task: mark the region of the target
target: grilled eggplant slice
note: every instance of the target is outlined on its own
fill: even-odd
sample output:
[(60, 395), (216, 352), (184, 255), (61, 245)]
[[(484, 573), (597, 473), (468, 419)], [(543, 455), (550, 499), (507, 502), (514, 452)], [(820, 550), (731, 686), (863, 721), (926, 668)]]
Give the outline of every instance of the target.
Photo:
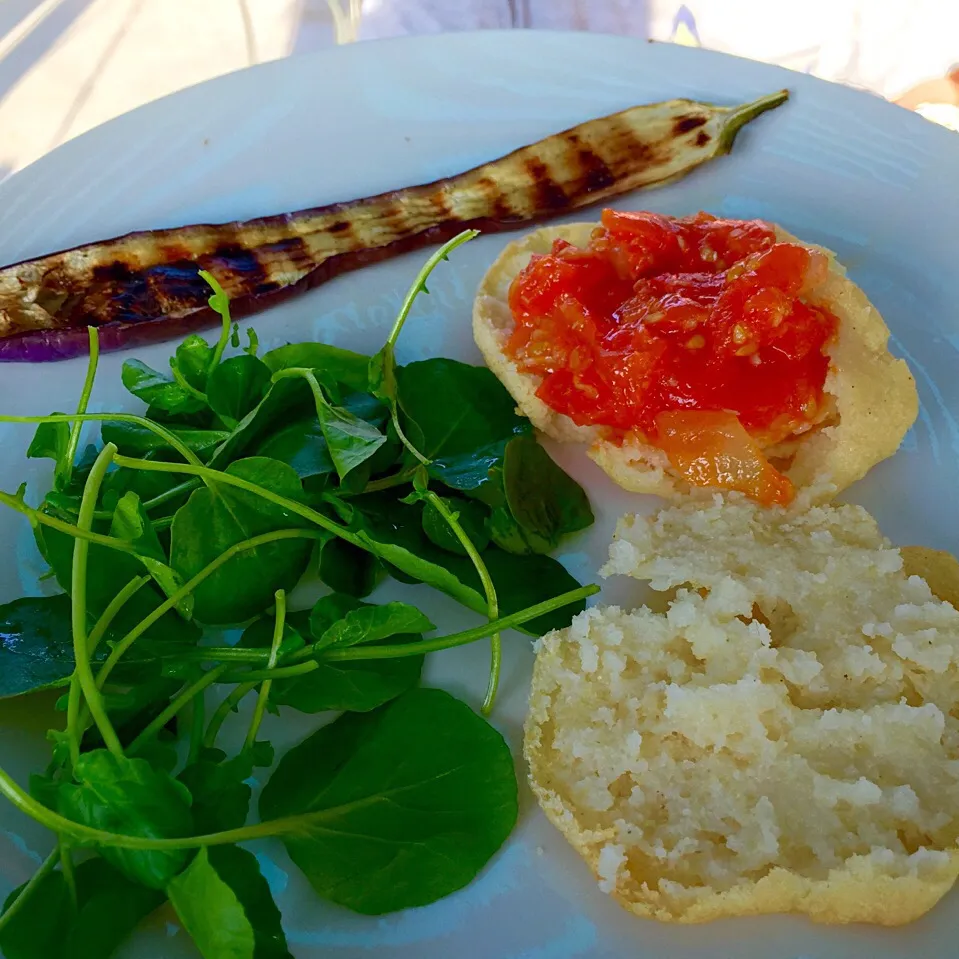
[(576, 126), (456, 176), (363, 199), (247, 221), (138, 232), (0, 268), (0, 361), (42, 361), (69, 358), (87, 351), (87, 325), (99, 327), (101, 350), (112, 350), (177, 336), (217, 321), (207, 304), (209, 289), (197, 272), (204, 268), (215, 276), (232, 300), (235, 316), (250, 315), (298, 291), (312, 288), (334, 276), (424, 245), (442, 242), (468, 226), (493, 232), (514, 229), (637, 189), (659, 185), (685, 175), (703, 163), (729, 152), (738, 131), (753, 118), (787, 100), (788, 91), (781, 91), (742, 106), (724, 107), (681, 99), (639, 106)]

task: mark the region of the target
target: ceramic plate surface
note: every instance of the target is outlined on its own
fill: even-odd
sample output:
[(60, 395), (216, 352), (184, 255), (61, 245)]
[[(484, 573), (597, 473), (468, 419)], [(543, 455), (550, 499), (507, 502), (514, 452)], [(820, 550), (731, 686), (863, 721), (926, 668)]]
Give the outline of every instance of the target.
[[(923, 407), (901, 450), (846, 494), (872, 511), (892, 541), (959, 550), (959, 312), (956, 305), (959, 137), (874, 97), (764, 65), (697, 50), (589, 35), (514, 32), (458, 35), (364, 44), (267, 64), (224, 77), (145, 106), (66, 144), (0, 186), (0, 263), (134, 230), (252, 217), (357, 197), (450, 175), (584, 120), (641, 103), (683, 96), (731, 104), (788, 86), (791, 103), (747, 127), (733, 153), (667, 188), (621, 198), (616, 205), (685, 215), (703, 209), (722, 216), (766, 218), (837, 252), (893, 328), (893, 350), (910, 361)], [(959, 892), (952, 892), (930, 915), (903, 929), (817, 927), (800, 918), (770, 917), (680, 928), (632, 918), (606, 897), (523, 789), (520, 823), (508, 844), (469, 888), (427, 908), (372, 920), (320, 903), (277, 844), (254, 846), (282, 910), (292, 952), (300, 959), (388, 956), (400, 959), (713, 959), (896, 959), (955, 956), (959, 933)], [(370, 353), (379, 346), (424, 255), (413, 254), (336, 280), (251, 321), (265, 348), (312, 337)], [(470, 301), (479, 278), (508, 238), (501, 235), (474, 240), (438, 271), (399, 340), (400, 361), (439, 355), (480, 362), (470, 334)], [(655, 501), (619, 492), (578, 449), (551, 450), (589, 490), (598, 523), (560, 557), (576, 576), (591, 580), (602, 561), (618, 514), (654, 508)], [(8, 413), (39, 413), (74, 408), (86, 364), (0, 366), (0, 409)], [(43, 762), (51, 699), (31, 705), (0, 703), (0, 763), (22, 783)], [(0, 512), (0, 601), (39, 591), (43, 568), (21, 516)], [(29, 876), (50, 846), (47, 833), (0, 804), (0, 896)], [(518, 756), (532, 654), (528, 637), (509, 635), (496, 721)], [(433, 655), (426, 678), (477, 704), (485, 682), (486, 644)], [(26, 478), (35, 493), (47, 479), (44, 464), (22, 459), (33, 429), (0, 427), (0, 489), (13, 490)], [(164, 369), (170, 343), (103, 358), (92, 409), (138, 408), (120, 384), (120, 363), (131, 354)], [(126, 959), (175, 959), (197, 953), (162, 913), (120, 953)], [(412, 595), (442, 629), (462, 628), (476, 618), (427, 589), (392, 585), (377, 600)], [(265, 729), (280, 749), (300, 739), (315, 722), (285, 712)], [(602, 597), (635, 605), (643, 599), (635, 583), (609, 581)]]

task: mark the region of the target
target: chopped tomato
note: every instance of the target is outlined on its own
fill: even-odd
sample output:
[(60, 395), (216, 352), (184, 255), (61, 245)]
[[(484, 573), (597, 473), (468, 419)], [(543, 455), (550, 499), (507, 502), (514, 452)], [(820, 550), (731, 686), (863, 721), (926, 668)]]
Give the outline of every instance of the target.
[(795, 491), (792, 482), (770, 464), (755, 441), (732, 412), (692, 411), (664, 411), (656, 417), (656, 443), (666, 454), (673, 468), (692, 485), (717, 487), (743, 492), (764, 505), (786, 505), (793, 499)]
[(762, 221), (722, 220), (704, 213), (679, 219), (653, 213), (605, 211), (588, 245), (582, 249), (558, 240), (549, 254), (534, 256), (511, 284), (509, 300), (516, 326), (506, 348), (522, 370), (540, 377), (539, 398), (578, 424), (607, 426), (613, 440), (635, 432), (649, 442), (658, 442), (657, 416), (670, 411), (727, 411), (736, 417), (760, 450), (808, 429), (820, 410), (829, 361), (824, 349), (835, 336), (838, 320), (824, 308), (804, 302), (803, 295), (824, 277), (828, 265), (824, 256), (796, 244), (777, 242), (774, 230)]

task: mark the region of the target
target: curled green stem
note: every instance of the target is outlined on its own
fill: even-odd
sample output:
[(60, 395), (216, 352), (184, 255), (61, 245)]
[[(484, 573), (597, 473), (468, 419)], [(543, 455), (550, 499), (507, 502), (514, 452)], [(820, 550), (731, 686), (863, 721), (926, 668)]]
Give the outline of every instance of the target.
[(198, 696), (208, 687), (219, 680), (222, 675), (229, 668), (229, 664), (223, 664), (209, 670), (199, 679), (176, 696), (161, 713), (152, 720), (138, 735), (129, 746), (127, 751), (129, 755), (134, 755), (166, 726), (188, 704)]
[[(88, 329), (89, 347), (89, 354), (87, 371), (77, 408), (77, 413), (81, 415), (86, 413), (87, 408), (96, 377), (99, 355), (98, 330), (91, 325)], [(82, 424), (79, 420), (72, 424), (64, 457), (58, 467), (60, 481), (65, 486), (70, 482), (78, 448)]]
[[(440, 513), (468, 555), (480, 579), (486, 599), (489, 620), (496, 620), (499, 616), (498, 600), (494, 584), (483, 559), (455, 515), (435, 492), (427, 489), (422, 494), (429, 504)], [(498, 688), (500, 678), (502, 654), (501, 638), (499, 632), (495, 632), (490, 635), (491, 651), (490, 669), (486, 693), (481, 709), (483, 715), (489, 715), (492, 710)]]
[(17, 915), (43, 881), (55, 868), (60, 859), (60, 845), (58, 844), (48, 856), (21, 890), (18, 896), (0, 916), (0, 932), (4, 929)]
[[(283, 638), (286, 616), (286, 593), (282, 589), (275, 592), (276, 610), (274, 629), (267, 666), (267, 670), (272, 670), (276, 665), (279, 649)], [(246, 749), (252, 749), (256, 743), (256, 737), (264, 715), (268, 702), (272, 684), (272, 680), (268, 678), (262, 681), (250, 726), (245, 743)]]
[(203, 740), (204, 748), (213, 748), (220, 730), (227, 717), (236, 709), (242, 699), (256, 687), (257, 682), (245, 682), (236, 687), (218, 706), (212, 717)]
[[(89, 655), (92, 656), (113, 620), (128, 600), (146, 583), (150, 580), (150, 576), (142, 576), (133, 579), (112, 599), (90, 632), (87, 641)], [(72, 764), (79, 758), (80, 738), (79, 722), (80, 718), (80, 686), (78, 676), (74, 671), (69, 687), (66, 729)]]
[(96, 533), (89, 530), (80, 529), (76, 526), (28, 506), (18, 496), (0, 491), (0, 504), (5, 505), (26, 516), (33, 523), (37, 523), (58, 531), (75, 538), (82, 538), (92, 543), (123, 552), (136, 553), (135, 547), (129, 542), (118, 538)]
[[(123, 757), (123, 748), (108, 716), (91, 667), (87, 631), (86, 579), (89, 541), (78, 537), (74, 542), (73, 560), (71, 578), (71, 609), (75, 674), (91, 715), (109, 751), (119, 757)], [(102, 481), (116, 451), (116, 446), (109, 442), (99, 454), (84, 485), (77, 525), (78, 529), (89, 529), (93, 520), (93, 514)]]

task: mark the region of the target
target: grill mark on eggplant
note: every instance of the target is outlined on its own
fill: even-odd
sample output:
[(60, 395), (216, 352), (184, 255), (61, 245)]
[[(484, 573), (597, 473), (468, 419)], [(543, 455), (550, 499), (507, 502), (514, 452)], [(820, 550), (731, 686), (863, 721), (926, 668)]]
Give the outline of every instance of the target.
[(690, 115), (679, 118), (674, 125), (674, 131), (677, 136), (680, 136), (706, 124), (708, 118), (700, 115)]
[(749, 120), (786, 100), (785, 91), (741, 107), (722, 108), (680, 100), (633, 108), (576, 126), (459, 175), (354, 201), (240, 222), (141, 232), (0, 268), (0, 360), (60, 358), (86, 352), (86, 325), (101, 326), (101, 348), (108, 350), (163, 339), (207, 326), (218, 319), (206, 305), (210, 290), (196, 273), (202, 267), (214, 274), (230, 296), (235, 316), (249, 315), (344, 272), (452, 237), (466, 226), (495, 232), (538, 221), (639, 188), (676, 178), (730, 149), (736, 132)]

